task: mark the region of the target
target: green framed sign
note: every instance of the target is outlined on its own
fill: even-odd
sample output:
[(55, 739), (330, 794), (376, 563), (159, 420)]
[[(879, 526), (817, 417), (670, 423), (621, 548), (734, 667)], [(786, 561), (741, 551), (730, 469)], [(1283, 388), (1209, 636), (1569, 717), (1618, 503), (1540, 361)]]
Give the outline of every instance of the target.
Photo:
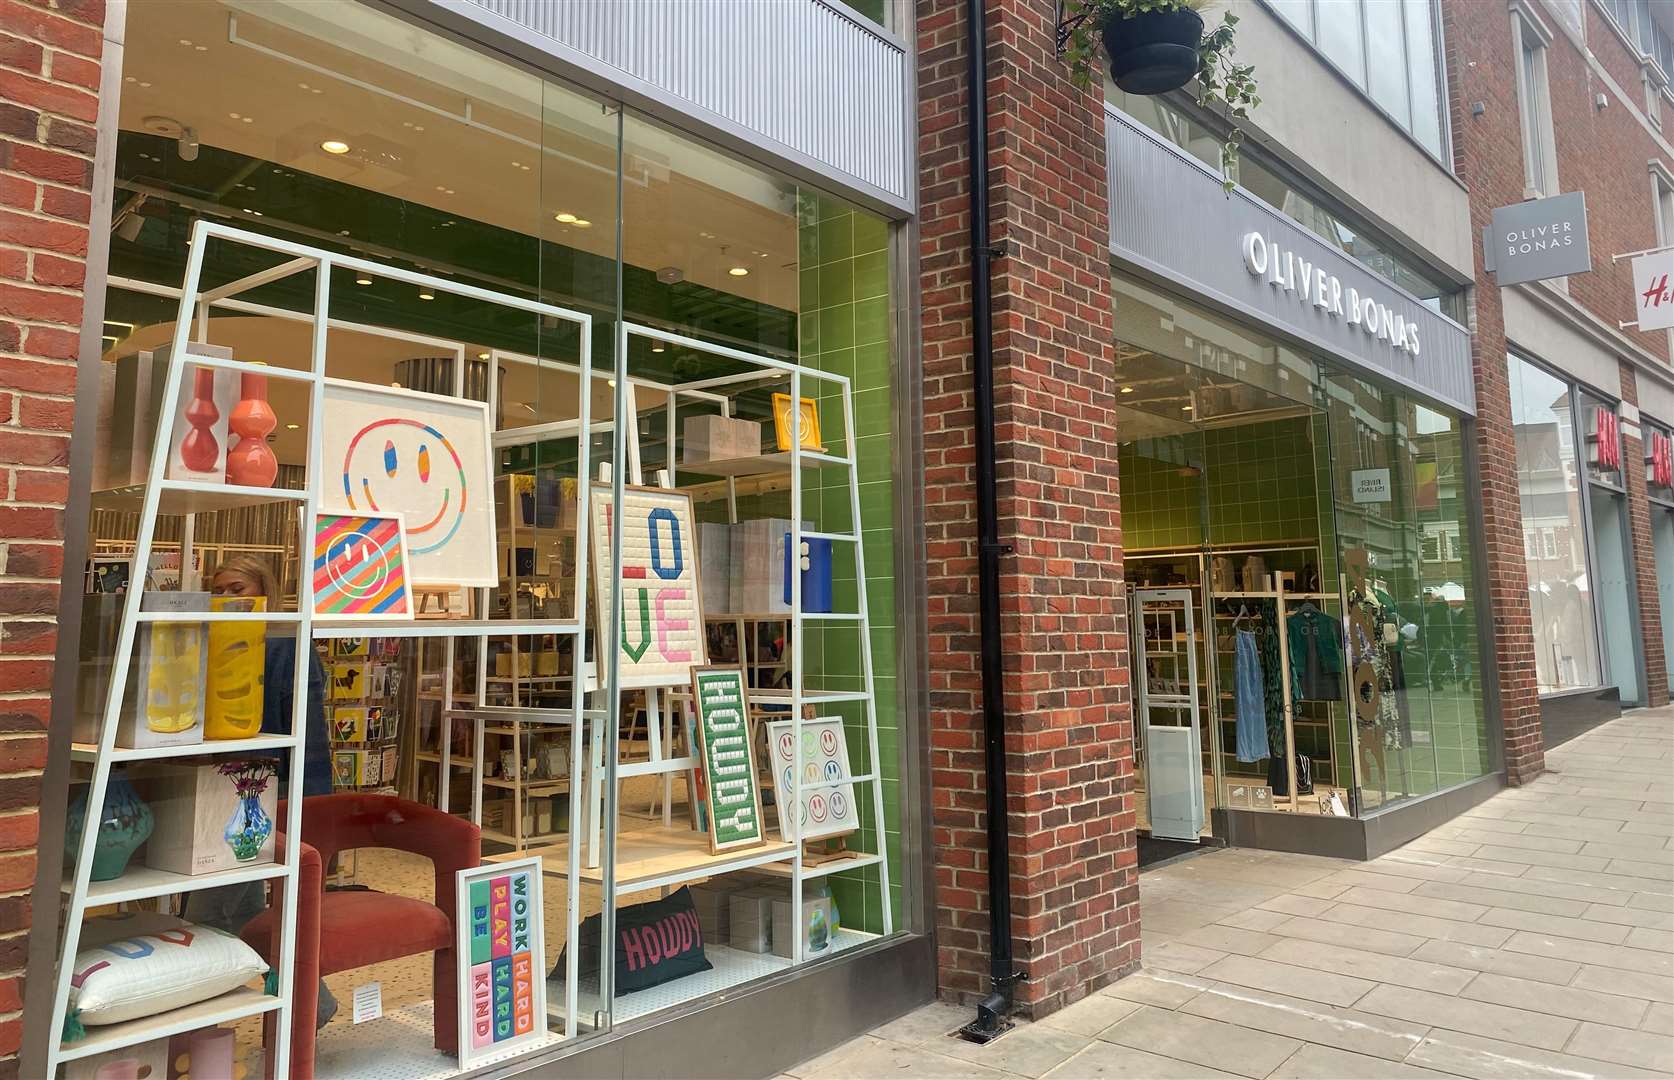
[(707, 812), (711, 853), (763, 844), (765, 839), (760, 795), (750, 736), (747, 685), (742, 667), (734, 666), (693, 666), (691, 674), (698, 746), (701, 757), (702, 789), (700, 796)]

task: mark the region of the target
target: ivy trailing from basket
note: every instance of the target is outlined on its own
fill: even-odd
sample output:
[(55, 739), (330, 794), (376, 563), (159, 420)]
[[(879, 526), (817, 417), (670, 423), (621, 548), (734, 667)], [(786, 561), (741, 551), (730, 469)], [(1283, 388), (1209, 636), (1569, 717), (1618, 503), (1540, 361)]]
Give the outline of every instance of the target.
[[(1235, 62), (1234, 56), (1238, 16), (1228, 10), (1216, 28), (1203, 33), (1197, 47), (1197, 100), (1200, 105), (1223, 116), (1230, 126), (1220, 150), (1223, 187), (1229, 192), (1236, 186), (1234, 177), (1243, 133), (1241, 123), (1259, 103), (1253, 65)], [(1064, 51), (1074, 83), (1084, 88), (1092, 85), (1102, 66), (1115, 63), (1106, 44), (1110, 33), (1120, 33), (1120, 25), (1150, 15), (1165, 16), (1184, 11), (1201, 14), (1214, 0), (1066, 0), (1065, 26), (1070, 28)]]

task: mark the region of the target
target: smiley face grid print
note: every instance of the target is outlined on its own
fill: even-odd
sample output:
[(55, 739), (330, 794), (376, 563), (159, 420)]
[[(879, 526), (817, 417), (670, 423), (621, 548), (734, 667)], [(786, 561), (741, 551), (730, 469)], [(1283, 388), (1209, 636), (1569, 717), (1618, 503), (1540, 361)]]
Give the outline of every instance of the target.
[(400, 519), (393, 517), (320, 513), (317, 520), (312, 569), (313, 613), (318, 617), (383, 617), (412, 618), (412, 609)]
[(487, 407), (483, 403), (327, 380), (322, 435), (322, 504), (336, 510), (404, 515), (414, 583), (424, 584), (497, 585)]
[(601, 641), (608, 637), (610, 606), (621, 596), (620, 679), (622, 686), (654, 686), (686, 684), (692, 666), (706, 664), (706, 645), (699, 602), (698, 557), (691, 499), (683, 493), (637, 488), (624, 491), (622, 503), (622, 589), (613, 589), (610, 580), (610, 550), (611, 494), (608, 486), (596, 485), (592, 488), (593, 576)]
[[(822, 718), (801, 723), (802, 752), (798, 760), (792, 720), (777, 721), (768, 724), (768, 743), (776, 803), (782, 807), (790, 806), (794, 791), (793, 780), (799, 759), (802, 776), (801, 781), (800, 830), (804, 839), (815, 839), (856, 831), (860, 825), (842, 719)], [(795, 839), (783, 812), (780, 817), (781, 837), (787, 841)]]

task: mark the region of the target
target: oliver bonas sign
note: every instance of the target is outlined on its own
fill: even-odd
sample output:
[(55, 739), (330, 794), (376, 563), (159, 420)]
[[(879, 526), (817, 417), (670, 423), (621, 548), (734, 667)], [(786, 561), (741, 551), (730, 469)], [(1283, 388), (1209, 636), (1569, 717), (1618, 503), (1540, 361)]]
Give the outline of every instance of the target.
[(1484, 240), (1485, 267), (1495, 274), (1495, 282), (1500, 287), (1590, 271), (1591, 265), (1584, 192), (1573, 192), (1494, 209)]
[(1359, 328), (1369, 337), (1389, 343), (1394, 348), (1416, 357), (1422, 352), (1417, 323), (1368, 294), (1361, 294), (1353, 285), (1345, 288), (1339, 278), (1300, 255), (1253, 231), (1242, 236), (1241, 245), (1244, 262), (1249, 272), (1282, 291), (1296, 295), (1300, 301), (1344, 320), (1348, 326)]

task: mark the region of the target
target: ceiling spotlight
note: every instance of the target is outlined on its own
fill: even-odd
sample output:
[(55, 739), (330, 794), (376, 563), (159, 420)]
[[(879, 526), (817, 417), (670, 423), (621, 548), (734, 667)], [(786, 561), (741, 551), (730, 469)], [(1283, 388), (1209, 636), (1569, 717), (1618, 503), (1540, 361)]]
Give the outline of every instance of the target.
[(661, 353), (665, 352), (665, 344), (660, 340), (654, 340), (652, 344), (651, 351), (654, 353)]
[(182, 128), (177, 144), (180, 159), (188, 162), (195, 161), (198, 156), (200, 144), (194, 128), (187, 126)]
[(1190, 403), (1182, 406), (1182, 411), (1190, 412), (1193, 411), (1193, 407)]
[(490, 353), (485, 351), (477, 353), (477, 358), (482, 361), (486, 361), (490, 359)]
[(1119, 389), (1121, 394), (1130, 394), (1134, 392), (1134, 388), (1131, 386), (1123, 386)]
[(578, 218), (574, 222), (575, 227), (582, 229), (590, 228), (592, 224), (590, 220)]
[(344, 141), (336, 139), (329, 139), (321, 142), (320, 146), (323, 151), (335, 155), (340, 155), (348, 153), (351, 148), (349, 144)]
[(298, 430), (300, 427), (300, 425), (296, 423), (288, 423), (285, 425), (287, 430)]
[(435, 298), (433, 293), (427, 289), (422, 288), (419, 292), (419, 299), (426, 301), (430, 301)]
[(356, 285), (363, 286), (368, 286), (373, 283), (371, 277), (365, 274), (358, 274), (354, 280)]
[(572, 224), (578, 221), (577, 216), (572, 213), (566, 211), (555, 214), (555, 220), (560, 223), (567, 224)]
[(735, 277), (743, 277), (748, 275), (750, 271), (747, 267), (741, 266), (735, 266), (728, 269), (728, 274)]

